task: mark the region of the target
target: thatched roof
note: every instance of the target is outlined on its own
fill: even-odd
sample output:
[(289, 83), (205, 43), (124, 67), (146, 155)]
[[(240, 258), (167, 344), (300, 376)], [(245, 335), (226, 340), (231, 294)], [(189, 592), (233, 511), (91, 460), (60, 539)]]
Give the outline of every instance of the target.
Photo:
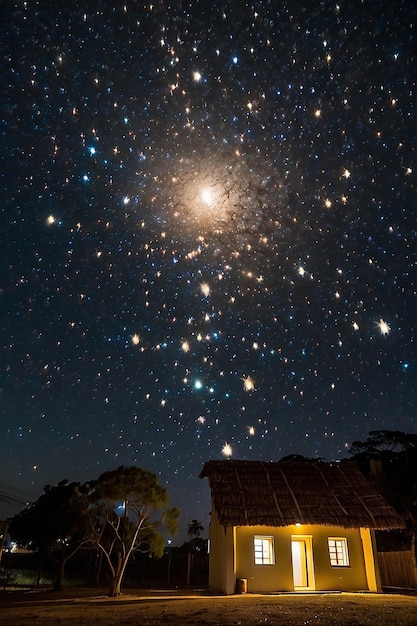
[(271, 526), (285, 526), (297, 523), (352, 528), (364, 527), (382, 530), (404, 528), (404, 521), (363, 475), (352, 461), (332, 464), (323, 462), (267, 462), (232, 460), (206, 462), (200, 474), (200, 478), (208, 477), (214, 507), (220, 522), (225, 527), (262, 525)]

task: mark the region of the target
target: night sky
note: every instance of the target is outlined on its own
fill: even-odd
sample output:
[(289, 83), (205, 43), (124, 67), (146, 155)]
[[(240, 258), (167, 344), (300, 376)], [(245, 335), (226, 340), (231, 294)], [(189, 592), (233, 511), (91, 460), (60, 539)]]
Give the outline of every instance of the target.
[[(214, 0), (94, 1), (32, 0), (0, 3), (1, 148), (0, 487), (15, 499), (38, 498), (45, 484), (96, 478), (103, 471), (134, 463), (157, 474), (181, 512), (182, 533), (193, 517), (208, 525), (209, 485), (197, 477), (205, 461), (220, 458), (278, 460), (290, 453), (333, 460), (347, 457), (349, 444), (381, 428), (417, 433), (416, 398), (417, 227), (416, 190), (417, 7), (412, 1), (315, 2)], [(0, 518), (20, 510), (3, 503)]]

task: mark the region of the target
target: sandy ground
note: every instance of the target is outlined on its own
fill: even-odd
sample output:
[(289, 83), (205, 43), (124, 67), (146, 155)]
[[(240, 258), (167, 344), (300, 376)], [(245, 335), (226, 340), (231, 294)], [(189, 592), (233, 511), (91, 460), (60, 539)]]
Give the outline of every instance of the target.
[(0, 591), (0, 623), (14, 626), (91, 625), (102, 626), (131, 625), (150, 626), (161, 625), (180, 626), (188, 624), (198, 624), (204, 626), (253, 626), (262, 624), (280, 626), (318, 625), (355, 626), (404, 626), (417, 625), (417, 596), (390, 594), (377, 595), (369, 594), (317, 594), (307, 595), (295, 594), (261, 595), (249, 594), (236, 596), (211, 596), (203, 592), (177, 591), (173, 592), (145, 591), (124, 592), (121, 597), (113, 599), (89, 589), (70, 589), (57, 593), (46, 591)]

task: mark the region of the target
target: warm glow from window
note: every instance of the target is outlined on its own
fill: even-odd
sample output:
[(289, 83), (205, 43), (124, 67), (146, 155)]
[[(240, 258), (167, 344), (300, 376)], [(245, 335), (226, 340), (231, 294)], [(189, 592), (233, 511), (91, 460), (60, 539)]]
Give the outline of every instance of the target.
[(255, 536), (254, 539), (254, 556), (256, 565), (260, 565), (275, 564), (275, 559), (274, 550), (273, 537)]
[(330, 562), (331, 566), (349, 566), (349, 561), (347, 545), (347, 538), (328, 538), (328, 542)]

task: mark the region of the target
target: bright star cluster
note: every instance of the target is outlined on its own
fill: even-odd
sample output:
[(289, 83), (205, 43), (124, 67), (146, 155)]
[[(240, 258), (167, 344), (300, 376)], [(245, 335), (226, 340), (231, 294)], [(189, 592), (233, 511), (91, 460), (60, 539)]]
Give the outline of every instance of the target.
[(290, 453), (334, 459), (346, 457), (349, 444), (380, 428), (416, 432), (416, 313), (417, 309), (416, 148), (416, 8), (408, 2), (320, 3), (227, 0), (147, 3), (130, 0), (61, 3), (27, 2), (8, 2), (0, 34), (3, 95), (1, 106), (2, 165), (1, 422), (0, 465), (4, 482), (37, 495), (45, 485), (62, 479), (85, 480), (121, 465), (137, 464), (157, 473), (183, 514), (184, 528), (188, 519), (205, 519), (210, 507), (207, 488), (197, 477), (205, 460), (227, 458), (277, 460)]

